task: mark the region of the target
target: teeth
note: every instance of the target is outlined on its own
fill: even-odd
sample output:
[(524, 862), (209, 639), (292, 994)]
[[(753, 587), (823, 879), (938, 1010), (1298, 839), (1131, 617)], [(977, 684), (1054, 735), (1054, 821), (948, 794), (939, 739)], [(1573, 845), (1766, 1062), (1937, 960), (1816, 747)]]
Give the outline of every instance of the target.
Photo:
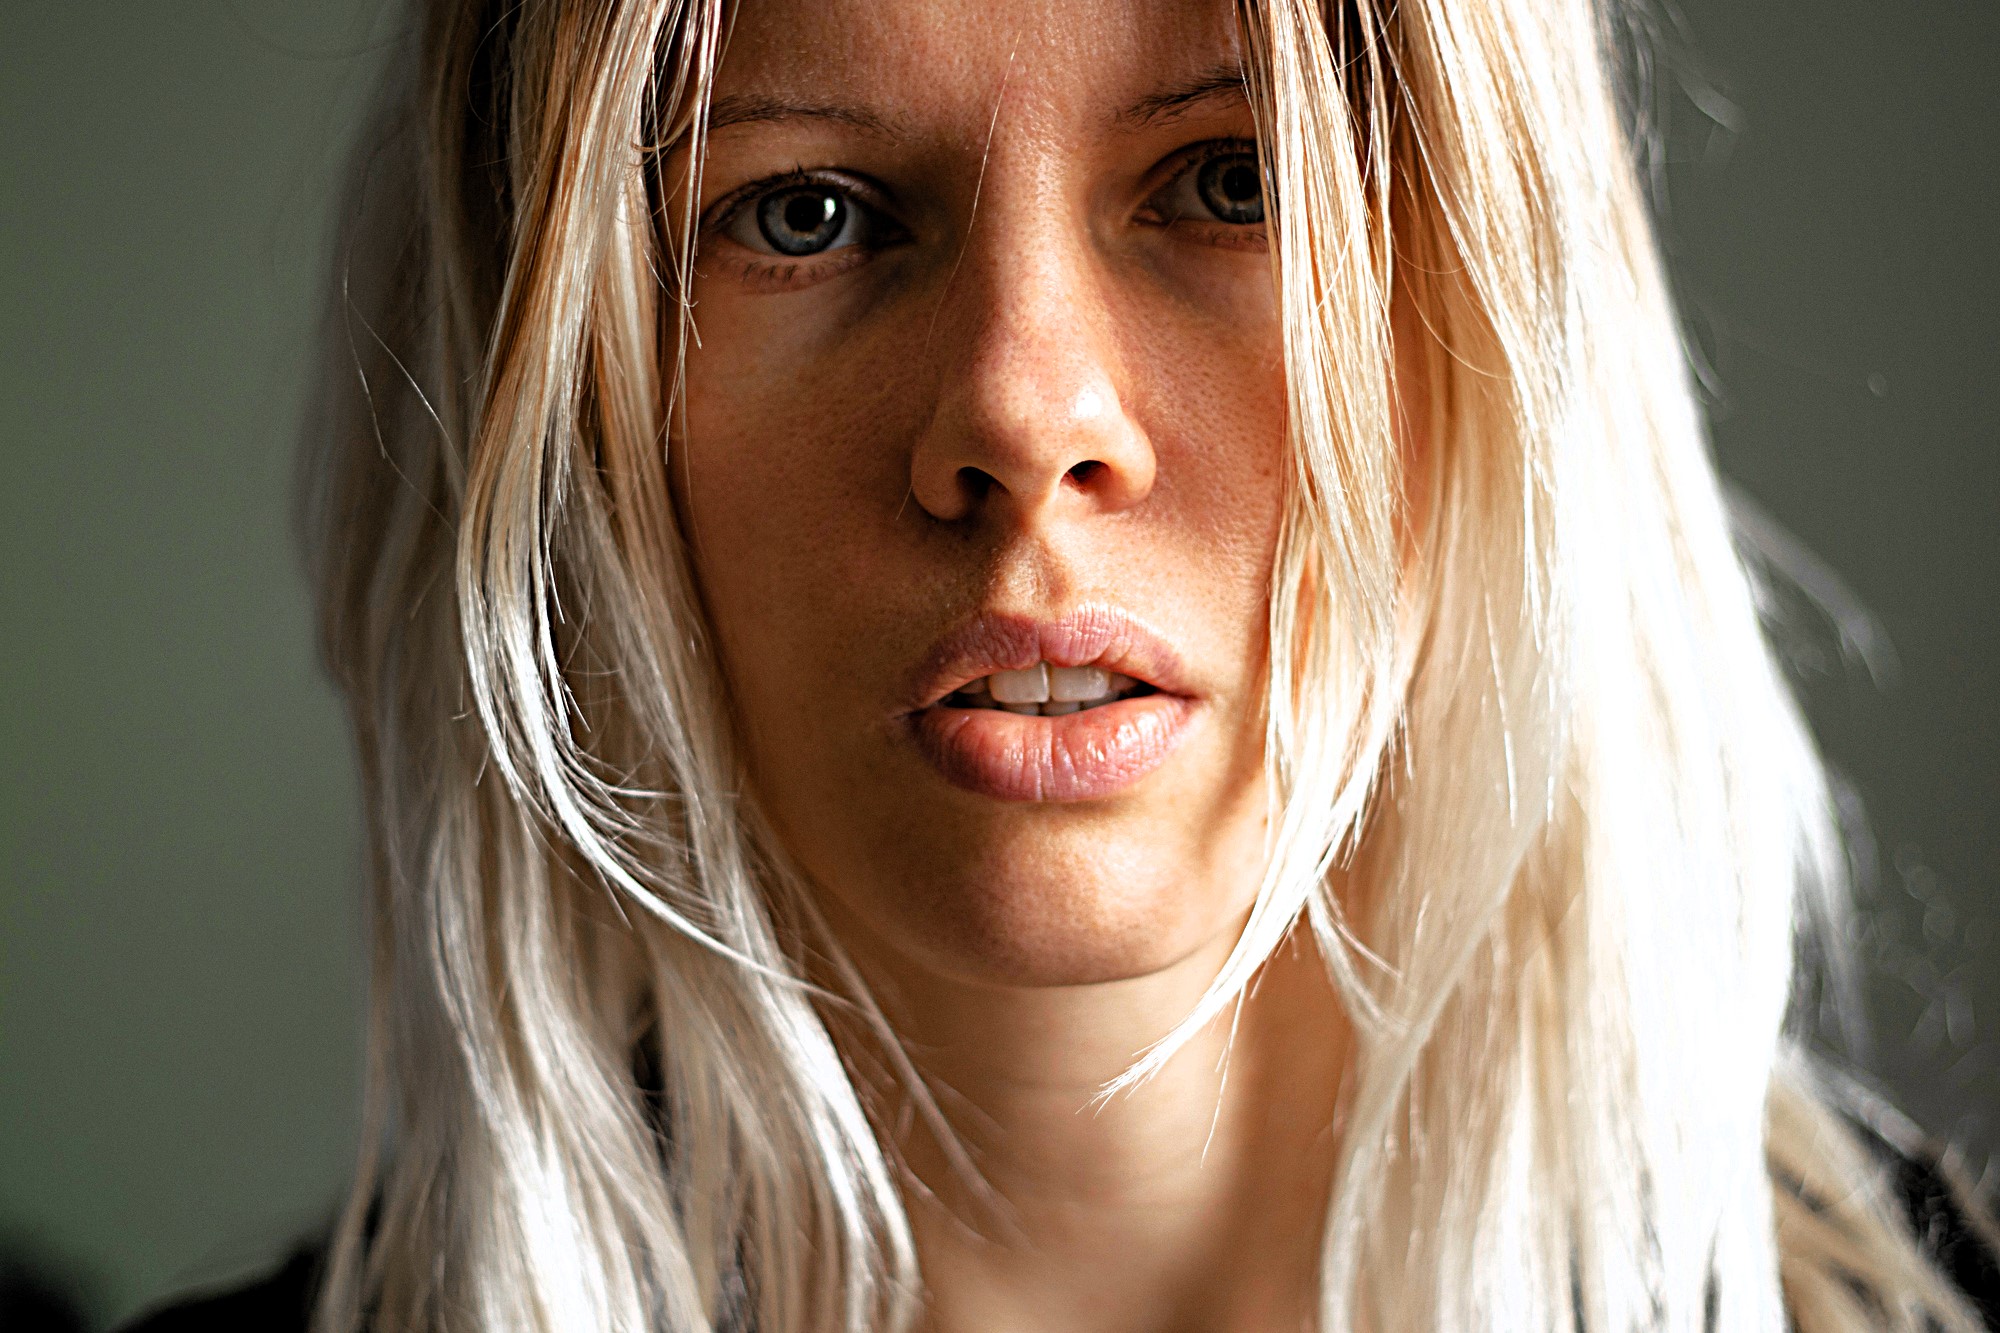
[(1002, 705), (1042, 704), (1050, 698), (1049, 673), (1046, 663), (1039, 663), (1027, 669), (996, 672), (989, 677), (989, 685), (994, 699)]
[(1131, 677), (1095, 667), (1054, 667), (1045, 662), (1023, 669), (997, 672), (965, 684), (953, 692), (959, 707), (994, 708), (1025, 716), (1063, 716), (1113, 702), (1135, 691), (1142, 683)]
[(1060, 703), (1082, 702), (1097, 699), (1111, 693), (1111, 674), (1096, 667), (1055, 667), (1049, 669), (1048, 698)]

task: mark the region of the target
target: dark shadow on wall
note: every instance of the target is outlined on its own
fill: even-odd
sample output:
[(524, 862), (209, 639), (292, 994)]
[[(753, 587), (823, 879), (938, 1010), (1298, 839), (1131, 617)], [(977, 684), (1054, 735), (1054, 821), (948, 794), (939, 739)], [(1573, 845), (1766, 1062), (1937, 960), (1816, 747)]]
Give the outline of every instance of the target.
[(7, 1333), (88, 1333), (101, 1325), (93, 1316), (92, 1284), (80, 1266), (60, 1260), (19, 1237), (0, 1237), (0, 1329)]

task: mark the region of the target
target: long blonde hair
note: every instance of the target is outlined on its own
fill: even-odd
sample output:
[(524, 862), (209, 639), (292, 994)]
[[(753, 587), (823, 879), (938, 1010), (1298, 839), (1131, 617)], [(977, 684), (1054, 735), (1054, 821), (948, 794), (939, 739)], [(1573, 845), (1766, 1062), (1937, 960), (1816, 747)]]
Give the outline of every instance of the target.
[[(1759, 629), (1756, 590), (1732, 543), (1607, 69), (1606, 16), (1586, 0), (1245, 1), (1246, 72), (1273, 198), (1295, 464), (1273, 583), (1268, 763), (1274, 793), (1270, 864), (1245, 933), (1200, 1008), (1126, 1076), (1143, 1079), (1231, 1004), (1278, 941), (1305, 919), (1358, 1026), (1327, 1223), (1320, 1310), (1326, 1330), (1781, 1329), (1975, 1328), (1898, 1217), (1888, 1183), (1784, 1029), (1801, 914), (1837, 912), (1842, 869), (1821, 769)], [(599, 0), (521, 5), (434, 2), (358, 165), (332, 322), (336, 355), (309, 455), (307, 501), (327, 656), (352, 708), (369, 800), (374, 947), (367, 1145), (320, 1299), (320, 1330), (891, 1330), (918, 1318), (922, 1287), (899, 1183), (828, 1024), (837, 1009), (897, 1048), (860, 983), (806, 984), (803, 951), (839, 956), (753, 808), (667, 489), (706, 102), (728, 17), (722, 0)], [(1436, 467), (1414, 578), (1404, 573), (1391, 297), (1418, 312)]]

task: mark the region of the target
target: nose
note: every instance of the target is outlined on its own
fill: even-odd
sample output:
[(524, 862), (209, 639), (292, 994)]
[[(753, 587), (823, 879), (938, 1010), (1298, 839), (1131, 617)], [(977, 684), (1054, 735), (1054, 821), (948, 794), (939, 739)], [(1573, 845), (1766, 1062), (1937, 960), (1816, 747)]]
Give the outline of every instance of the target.
[(980, 520), (1026, 526), (1058, 517), (1121, 512), (1139, 505), (1152, 490), (1156, 468), (1153, 446), (1132, 412), (1118, 351), (1117, 325), (1106, 297), (1107, 277), (1094, 266), (1087, 244), (1045, 234), (1028, 238), (996, 224), (976, 246), (970, 243), (942, 299), (928, 350), (945, 361), (937, 408), (912, 453), (911, 495), (931, 517), (948, 522)]

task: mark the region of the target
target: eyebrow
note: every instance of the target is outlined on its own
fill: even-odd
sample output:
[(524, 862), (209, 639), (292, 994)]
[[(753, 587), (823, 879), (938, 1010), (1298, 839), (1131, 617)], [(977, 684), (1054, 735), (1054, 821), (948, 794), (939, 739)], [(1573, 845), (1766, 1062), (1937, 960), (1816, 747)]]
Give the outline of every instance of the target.
[(1139, 99), (1117, 114), (1115, 122), (1139, 128), (1164, 123), (1186, 114), (1202, 103), (1217, 100), (1247, 100), (1248, 93), (1246, 76), (1241, 66), (1233, 63), (1213, 66), (1186, 82), (1157, 91)]
[(728, 95), (716, 99), (710, 107), (707, 128), (710, 133), (741, 124), (776, 122), (797, 119), (820, 120), (841, 124), (883, 137), (895, 137), (891, 127), (880, 117), (865, 109), (831, 104), (801, 103), (770, 97), (747, 95)]
[[(738, 125), (805, 119), (842, 124), (885, 139), (898, 136), (885, 119), (863, 108), (834, 104), (797, 102), (765, 96), (731, 94), (716, 99), (710, 107), (707, 128), (710, 133)], [(1140, 128), (1166, 123), (1188, 113), (1204, 102), (1227, 99), (1240, 100), (1248, 97), (1244, 70), (1237, 64), (1219, 64), (1186, 81), (1146, 95), (1115, 114), (1112, 123)]]

